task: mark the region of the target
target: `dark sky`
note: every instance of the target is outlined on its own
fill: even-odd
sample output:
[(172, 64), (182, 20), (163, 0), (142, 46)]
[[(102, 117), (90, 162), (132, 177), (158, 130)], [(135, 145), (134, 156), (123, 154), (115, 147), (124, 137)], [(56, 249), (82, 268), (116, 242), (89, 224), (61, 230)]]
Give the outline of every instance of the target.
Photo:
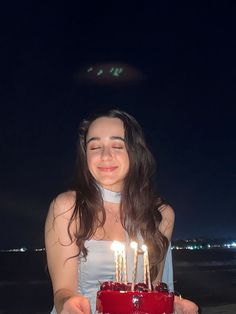
[[(0, 249), (19, 246), (38, 247), (43, 246), (43, 228), (48, 206), (53, 197), (67, 188), (73, 171), (78, 125), (91, 111), (118, 107), (134, 115), (143, 127), (149, 145), (157, 160), (158, 168), (158, 182), (161, 193), (172, 205), (176, 213), (175, 238), (187, 238), (200, 236), (217, 237), (236, 237), (235, 167), (236, 153), (235, 143), (236, 95), (236, 60), (235, 8), (227, 1), (182, 2), (156, 1), (156, 5), (115, 5), (110, 3), (103, 7), (91, 3), (82, 6), (78, 0), (72, 4), (61, 1), (47, 3), (11, 1), (1, 8), (1, 95), (1, 146), (0, 207), (1, 211), (0, 228)], [(87, 84), (78, 79), (78, 74), (91, 65), (109, 62), (116, 65), (121, 63), (134, 68), (142, 73), (144, 80), (131, 84)]]

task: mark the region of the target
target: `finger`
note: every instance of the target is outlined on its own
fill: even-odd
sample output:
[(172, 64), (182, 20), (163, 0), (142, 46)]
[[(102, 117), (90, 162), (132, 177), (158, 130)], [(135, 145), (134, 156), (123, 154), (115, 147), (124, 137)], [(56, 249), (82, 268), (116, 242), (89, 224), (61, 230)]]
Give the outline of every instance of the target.
[(86, 312), (79, 310), (81, 309), (75, 308), (68, 311), (69, 310), (62, 310), (60, 314), (86, 314), (91, 312)]

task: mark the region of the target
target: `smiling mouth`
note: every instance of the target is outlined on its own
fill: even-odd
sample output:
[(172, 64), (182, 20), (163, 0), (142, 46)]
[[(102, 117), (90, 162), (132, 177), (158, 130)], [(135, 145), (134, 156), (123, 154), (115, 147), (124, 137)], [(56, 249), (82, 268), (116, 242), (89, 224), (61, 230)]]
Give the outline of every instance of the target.
[(107, 172), (111, 172), (115, 170), (116, 169), (118, 168), (115, 166), (112, 167), (99, 167), (97, 168), (101, 171)]

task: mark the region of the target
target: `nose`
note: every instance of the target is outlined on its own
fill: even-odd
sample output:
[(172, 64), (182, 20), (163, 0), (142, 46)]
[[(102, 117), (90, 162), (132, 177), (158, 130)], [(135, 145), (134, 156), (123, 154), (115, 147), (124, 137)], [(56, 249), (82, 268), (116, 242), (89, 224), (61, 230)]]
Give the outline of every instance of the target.
[(103, 147), (101, 157), (103, 160), (111, 159), (112, 157), (112, 152), (110, 148), (108, 147)]

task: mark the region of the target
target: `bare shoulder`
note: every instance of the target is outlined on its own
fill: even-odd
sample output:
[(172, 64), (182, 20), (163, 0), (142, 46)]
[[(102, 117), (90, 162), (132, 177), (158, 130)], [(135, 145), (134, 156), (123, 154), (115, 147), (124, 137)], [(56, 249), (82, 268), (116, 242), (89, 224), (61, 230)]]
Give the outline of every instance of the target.
[(171, 222), (169, 223), (174, 222), (175, 218), (175, 214), (173, 208), (169, 205), (163, 204), (165, 205), (162, 205), (159, 209), (160, 212), (162, 216), (162, 219)]
[(74, 218), (72, 222), (71, 220), (72, 216), (74, 212), (76, 197), (75, 192), (69, 191), (60, 194), (54, 198), (50, 205), (47, 216), (45, 224), (45, 236), (47, 241), (56, 242), (58, 238), (63, 243), (69, 243), (70, 239), (68, 232), (68, 227), (69, 227), (72, 235), (76, 230), (78, 221)]
[(169, 205), (162, 205), (159, 209), (160, 212), (162, 216), (162, 220), (159, 227), (160, 232), (163, 234), (170, 240), (172, 235), (173, 229), (174, 228), (175, 214), (173, 208)]
[(76, 195), (74, 191), (67, 191), (56, 196), (51, 203), (49, 211), (49, 214), (51, 214), (55, 217), (62, 216), (65, 218), (69, 218), (70, 219), (73, 212), (74, 206), (75, 208)]
[(68, 223), (70, 220), (74, 211), (76, 196), (74, 191), (69, 191), (60, 194), (54, 198), (50, 205), (47, 216), (46, 221), (46, 230), (50, 230), (52, 226), (53, 227), (56, 227), (57, 223), (61, 226), (62, 225), (68, 226)]

